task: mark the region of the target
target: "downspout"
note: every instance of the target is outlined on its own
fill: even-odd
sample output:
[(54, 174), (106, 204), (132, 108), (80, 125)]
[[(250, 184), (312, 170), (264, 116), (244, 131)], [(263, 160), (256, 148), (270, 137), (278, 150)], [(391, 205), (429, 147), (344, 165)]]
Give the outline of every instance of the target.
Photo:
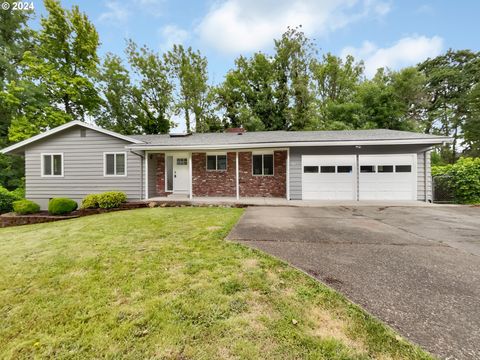
[(144, 181), (144, 166), (145, 156), (142, 154), (138, 153), (133, 150), (130, 149), (130, 153), (131, 153), (140, 157), (141, 159), (141, 175), (140, 194), (140, 199), (141, 199), (144, 193), (143, 185)]

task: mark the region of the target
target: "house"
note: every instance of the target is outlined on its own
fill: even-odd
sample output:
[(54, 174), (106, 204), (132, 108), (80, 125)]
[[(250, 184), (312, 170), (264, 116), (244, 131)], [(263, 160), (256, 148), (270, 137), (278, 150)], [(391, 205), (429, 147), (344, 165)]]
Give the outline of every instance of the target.
[(46, 208), (50, 198), (64, 196), (80, 201), (86, 194), (114, 190), (124, 191), (130, 201), (176, 195), (187, 197), (274, 197), (299, 200), (408, 200), (431, 201), (430, 150), (432, 146), (448, 142), (450, 138), (410, 132), (387, 130), (309, 131), (288, 132), (284, 131), (246, 132), (241, 129), (232, 129), (224, 133), (214, 133), (126, 136), (78, 121), (73, 121), (3, 149), (1, 153), (25, 155), (26, 197)]

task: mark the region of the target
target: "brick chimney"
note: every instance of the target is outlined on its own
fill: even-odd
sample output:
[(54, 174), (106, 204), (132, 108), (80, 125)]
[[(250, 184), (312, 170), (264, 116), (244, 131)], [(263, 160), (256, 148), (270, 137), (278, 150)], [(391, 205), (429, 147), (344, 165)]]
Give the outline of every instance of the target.
[(224, 131), (227, 133), (233, 133), (242, 134), (246, 132), (246, 130), (242, 127), (237, 127), (235, 128), (228, 128)]

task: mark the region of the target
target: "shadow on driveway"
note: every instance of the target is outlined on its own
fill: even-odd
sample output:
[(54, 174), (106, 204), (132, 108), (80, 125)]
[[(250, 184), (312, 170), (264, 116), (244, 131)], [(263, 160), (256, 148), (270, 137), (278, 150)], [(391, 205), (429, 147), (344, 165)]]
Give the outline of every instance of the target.
[(250, 207), (227, 238), (262, 250), (285, 260), (339, 291), (397, 330), (404, 336), (441, 358), (468, 359), (480, 359), (480, 208), (457, 206), (405, 207), (366, 207), (337, 206), (313, 208), (275, 207)]

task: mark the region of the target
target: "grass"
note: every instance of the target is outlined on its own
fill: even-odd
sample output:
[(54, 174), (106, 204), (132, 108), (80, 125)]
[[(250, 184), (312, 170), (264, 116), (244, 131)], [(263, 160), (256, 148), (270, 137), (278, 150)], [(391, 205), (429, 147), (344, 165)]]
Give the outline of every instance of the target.
[(82, 359), (86, 358), (175, 359), (430, 359), (429, 355), (400, 337), (337, 293), (284, 263), (257, 251), (223, 240), (242, 213), (242, 209), (210, 208), (154, 208), (111, 213), (52, 223), (0, 229), (0, 358), (31, 358)]

